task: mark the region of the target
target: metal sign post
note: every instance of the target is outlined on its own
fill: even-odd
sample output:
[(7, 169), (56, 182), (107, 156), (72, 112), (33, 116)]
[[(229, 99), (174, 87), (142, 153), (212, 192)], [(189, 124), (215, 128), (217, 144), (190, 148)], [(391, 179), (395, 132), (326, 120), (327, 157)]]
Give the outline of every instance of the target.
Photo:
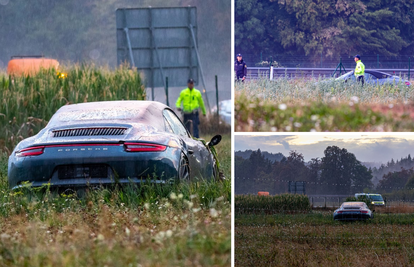
[(198, 82), (200, 71), (202, 83), (205, 89), (203, 74), (201, 68), (200, 60), (197, 49), (197, 12), (196, 7), (173, 7), (169, 8), (122, 8), (116, 10), (117, 55), (118, 64), (126, 63), (138, 70), (142, 74), (146, 88), (152, 88), (152, 100), (154, 100), (154, 87), (166, 88), (166, 77), (168, 77), (169, 87), (183, 87), (187, 86), (187, 80), (191, 78)]
[(342, 67), (345, 74), (346, 72), (344, 65), (343, 67), (342, 61), (342, 57), (340, 57), (340, 62), (336, 68), (332, 75), (333, 78), (334, 76), (336, 73), (336, 72), (338, 69), (339, 67), (339, 75), (341, 75)]

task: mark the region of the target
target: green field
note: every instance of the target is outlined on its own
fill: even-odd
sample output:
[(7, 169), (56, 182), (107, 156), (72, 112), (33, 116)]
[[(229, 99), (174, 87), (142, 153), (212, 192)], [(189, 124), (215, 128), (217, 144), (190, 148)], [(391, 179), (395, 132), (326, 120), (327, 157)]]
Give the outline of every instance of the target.
[(235, 266), (410, 266), (414, 265), (414, 214), (376, 214), (373, 220), (362, 222), (334, 222), (332, 216), (332, 211), (315, 211), (305, 214), (285, 214), (281, 213), (271, 215), (237, 214), (236, 210), (235, 221)]
[[(0, 148), (1, 152), (0, 161), (0, 266), (230, 266), (231, 228), (231, 185), (230, 181), (231, 159), (231, 139), (229, 133), (223, 135), (223, 140), (216, 148), (221, 168), (227, 178), (225, 181), (208, 181), (204, 180), (168, 185), (144, 184), (138, 187), (134, 185), (79, 192), (79, 196), (68, 192), (59, 194), (46, 188), (40, 190), (24, 188), (19, 191), (10, 191), (7, 182), (7, 163), (8, 155), (18, 141), (34, 134), (41, 129), (60, 106), (65, 104), (101, 100), (145, 99), (145, 91), (140, 79), (135, 72), (122, 68), (111, 70), (89, 66), (77, 66), (64, 69), (68, 74), (68, 79), (58, 79), (54, 71), (42, 73), (32, 78), (15, 78), (0, 74), (0, 93), (2, 101), (0, 108)], [(212, 134), (202, 136), (208, 140)]]
[(242, 131), (376, 131), (412, 131), (414, 127), (414, 105), (413, 101), (414, 93), (414, 87), (400, 83), (394, 86), (380, 86), (366, 85), (362, 87), (357, 84), (350, 84), (300, 79), (295, 80), (281, 79), (270, 81), (266, 79), (262, 79), (243, 83), (236, 83), (235, 90), (235, 131)]

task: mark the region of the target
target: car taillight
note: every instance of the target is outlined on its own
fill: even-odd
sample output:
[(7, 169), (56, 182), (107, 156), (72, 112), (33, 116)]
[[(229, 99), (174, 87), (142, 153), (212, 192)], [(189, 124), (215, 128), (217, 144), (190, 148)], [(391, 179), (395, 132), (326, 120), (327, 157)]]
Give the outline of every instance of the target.
[(411, 83), (407, 81), (404, 83), (409, 86), (410, 84), (411, 86)]
[(125, 149), (128, 152), (161, 152), (166, 150), (166, 146), (157, 144), (139, 143), (124, 143)]
[(336, 213), (340, 214), (344, 212), (343, 211), (339, 211)]
[(368, 212), (369, 211), (363, 210), (362, 209), (361, 213), (367, 214)]
[(16, 152), (16, 156), (20, 157), (33, 156), (37, 156), (43, 154), (45, 146), (38, 146), (36, 147), (32, 147), (26, 148)]

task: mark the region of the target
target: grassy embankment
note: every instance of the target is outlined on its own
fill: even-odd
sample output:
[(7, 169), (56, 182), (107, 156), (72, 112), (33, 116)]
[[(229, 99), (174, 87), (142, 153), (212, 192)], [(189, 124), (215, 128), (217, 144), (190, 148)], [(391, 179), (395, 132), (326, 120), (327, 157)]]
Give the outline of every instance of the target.
[[(230, 226), (231, 216), (230, 208), (231, 192), (229, 179), (223, 182), (203, 181), (162, 186), (149, 184), (138, 187), (131, 185), (124, 188), (105, 189), (91, 191), (82, 196), (59, 194), (45, 190), (25, 189), (13, 192), (7, 188), (7, 155), (19, 140), (34, 134), (44, 126), (56, 110), (63, 104), (102, 100), (145, 99), (145, 92), (137, 75), (126, 69), (118, 69), (114, 71), (89, 67), (74, 67), (67, 69), (68, 79), (58, 80), (53, 72), (41, 74), (33, 78), (17, 78), (12, 81), (5, 76), (0, 76), (0, 98), (3, 102), (0, 106), (0, 126), (3, 130), (0, 134), (0, 148), (2, 152), (0, 159), (0, 266), (136, 266), (140, 264), (144, 266), (228, 266), (230, 262), (230, 249), (231, 243)], [(226, 177), (230, 177), (231, 148), (230, 135), (224, 135), (223, 141), (217, 147), (220, 163)]]
[(400, 83), (394, 86), (375, 86), (366, 84), (363, 88), (357, 84), (349, 84), (338, 82), (324, 82), (313, 80), (296, 79), (298, 80), (279, 79), (272, 81), (263, 79), (244, 83), (237, 83), (235, 87), (235, 131), (412, 131), (414, 127), (414, 87)]

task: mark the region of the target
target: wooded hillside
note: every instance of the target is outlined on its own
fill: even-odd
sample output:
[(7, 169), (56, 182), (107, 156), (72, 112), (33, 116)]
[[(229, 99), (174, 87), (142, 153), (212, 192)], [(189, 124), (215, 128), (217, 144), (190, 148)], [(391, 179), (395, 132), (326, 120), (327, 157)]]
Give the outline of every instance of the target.
[(237, 53), (251, 53), (258, 54), (262, 52), (267, 55), (275, 54), (306, 55), (315, 55), (315, 60), (320, 58), (322, 53), (325, 58), (356, 54), (365, 55), (371, 55), (380, 54), (384, 56), (409, 55), (414, 55), (414, 0), (279, 0), (236, 0), (235, 44)]

